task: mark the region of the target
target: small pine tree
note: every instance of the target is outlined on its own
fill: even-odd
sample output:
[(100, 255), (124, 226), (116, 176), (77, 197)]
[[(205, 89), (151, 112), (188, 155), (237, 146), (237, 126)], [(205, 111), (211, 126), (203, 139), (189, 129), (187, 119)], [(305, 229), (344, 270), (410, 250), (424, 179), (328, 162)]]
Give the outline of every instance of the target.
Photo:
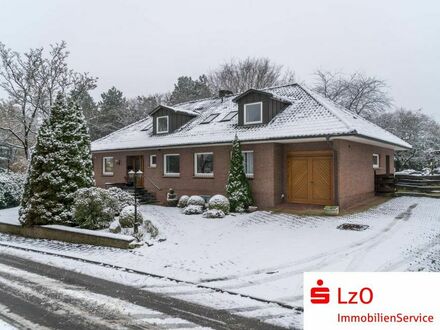
[(226, 189), (228, 198), (229, 198), (231, 211), (233, 212), (242, 210), (246, 210), (249, 206), (253, 204), (253, 200), (251, 190), (247, 179), (245, 173), (243, 161), (243, 157), (239, 140), (236, 134), (232, 147), (232, 153), (228, 178), (228, 181)]
[(36, 145), (33, 152), (20, 208), (20, 221), (23, 225), (68, 224), (72, 223), (71, 212), (72, 198), (71, 194), (80, 188), (90, 187), (94, 184), (93, 175), (93, 168), (90, 147), (90, 139), (84, 115), (78, 106), (70, 99), (67, 105), (64, 96), (60, 93), (57, 97), (50, 116), (42, 125), (39, 130)]

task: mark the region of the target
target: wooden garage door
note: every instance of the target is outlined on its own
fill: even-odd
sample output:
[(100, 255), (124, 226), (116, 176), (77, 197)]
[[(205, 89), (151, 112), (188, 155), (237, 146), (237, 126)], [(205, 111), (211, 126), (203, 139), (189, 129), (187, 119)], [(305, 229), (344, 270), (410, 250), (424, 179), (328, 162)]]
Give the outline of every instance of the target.
[(332, 183), (333, 163), (331, 155), (324, 155), (322, 156), (292, 156), (288, 158), (288, 198), (289, 202), (310, 204), (331, 205), (333, 193)]

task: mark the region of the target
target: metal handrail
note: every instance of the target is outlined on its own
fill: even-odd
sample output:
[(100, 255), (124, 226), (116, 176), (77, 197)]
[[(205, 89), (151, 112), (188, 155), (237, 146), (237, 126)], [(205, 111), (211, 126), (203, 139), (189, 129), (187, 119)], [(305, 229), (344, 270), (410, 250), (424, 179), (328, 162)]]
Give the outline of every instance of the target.
[(154, 187), (160, 191), (161, 190), (162, 190), (159, 186), (152, 181), (148, 176), (147, 179)]

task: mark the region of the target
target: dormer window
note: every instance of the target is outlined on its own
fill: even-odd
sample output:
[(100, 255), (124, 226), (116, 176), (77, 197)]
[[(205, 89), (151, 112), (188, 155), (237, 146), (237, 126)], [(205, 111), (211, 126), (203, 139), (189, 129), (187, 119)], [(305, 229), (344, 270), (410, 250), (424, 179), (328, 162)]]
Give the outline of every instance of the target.
[(244, 104), (244, 123), (245, 125), (254, 124), (259, 124), (263, 122), (263, 103), (261, 102), (255, 102), (257, 103), (252, 103)]
[(159, 116), (161, 117), (157, 117), (156, 120), (157, 134), (161, 134), (168, 133), (169, 131), (169, 117), (167, 116)]

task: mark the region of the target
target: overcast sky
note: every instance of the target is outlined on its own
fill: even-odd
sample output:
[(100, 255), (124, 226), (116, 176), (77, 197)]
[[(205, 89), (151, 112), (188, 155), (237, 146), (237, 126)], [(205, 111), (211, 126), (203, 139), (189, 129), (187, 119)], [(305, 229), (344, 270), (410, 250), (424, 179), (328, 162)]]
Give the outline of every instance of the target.
[(220, 63), (233, 57), (264, 56), (295, 71), (299, 80), (312, 84), (314, 72), (317, 68), (350, 72), (359, 71), (385, 79), (388, 83), (395, 105), (416, 109), (420, 108), (440, 120), (440, 1), (402, 1), (378, 0), (358, 1), (302, 0), (230, 1), (186, 0), (182, 1), (112, 0), (99, 1), (39, 0), (0, 0), (0, 40), (10, 48), (21, 52), (33, 47), (45, 46), (61, 40), (66, 40), (71, 53), (70, 64), (77, 71), (86, 71), (100, 78), (96, 95), (114, 85), (129, 96), (169, 91), (179, 75), (197, 76), (210, 71)]

